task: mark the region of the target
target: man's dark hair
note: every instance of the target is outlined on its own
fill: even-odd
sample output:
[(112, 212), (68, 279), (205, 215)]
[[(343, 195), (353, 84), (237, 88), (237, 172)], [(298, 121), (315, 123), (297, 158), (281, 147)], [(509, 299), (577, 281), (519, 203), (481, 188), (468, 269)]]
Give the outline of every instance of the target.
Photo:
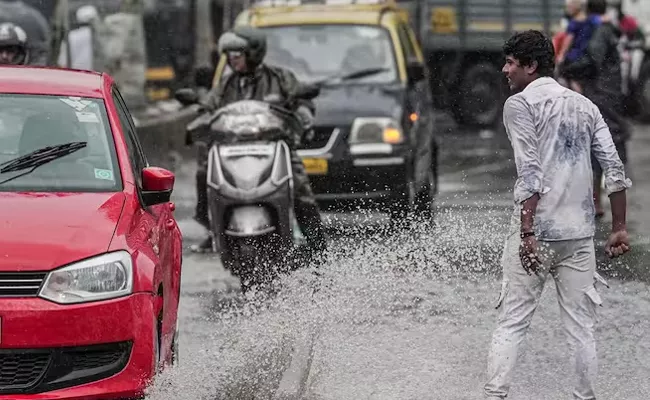
[(607, 11), (607, 1), (605, 0), (588, 0), (587, 5), (587, 13), (589, 14), (604, 15)]
[(536, 72), (541, 76), (553, 76), (555, 67), (555, 51), (551, 40), (541, 32), (536, 30), (530, 30), (514, 34), (503, 46), (504, 55), (513, 57), (523, 66), (531, 66), (535, 60), (538, 66)]

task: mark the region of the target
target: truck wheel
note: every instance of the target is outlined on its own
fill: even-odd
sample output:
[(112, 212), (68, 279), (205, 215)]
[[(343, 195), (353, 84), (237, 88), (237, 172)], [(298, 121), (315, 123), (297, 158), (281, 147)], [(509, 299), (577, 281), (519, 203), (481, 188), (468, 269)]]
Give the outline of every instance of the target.
[(650, 123), (650, 61), (647, 61), (642, 67), (636, 87), (636, 103), (638, 106), (638, 118), (641, 122)]
[(496, 66), (490, 63), (483, 62), (472, 66), (465, 73), (459, 86), (458, 96), (455, 102), (454, 113), (458, 122), (468, 125), (489, 128), (495, 128), (498, 124), (500, 120), (502, 107), (504, 99), (504, 92), (503, 77)]

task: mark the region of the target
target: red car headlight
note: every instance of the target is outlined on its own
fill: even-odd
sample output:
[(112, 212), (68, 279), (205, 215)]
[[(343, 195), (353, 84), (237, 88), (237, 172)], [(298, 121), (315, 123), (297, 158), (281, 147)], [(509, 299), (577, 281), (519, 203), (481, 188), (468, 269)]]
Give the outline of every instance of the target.
[(116, 298), (131, 294), (133, 290), (133, 268), (131, 255), (125, 251), (118, 251), (98, 256), (66, 266), (51, 272), (47, 276), (39, 294), (43, 298), (61, 304), (74, 304)]

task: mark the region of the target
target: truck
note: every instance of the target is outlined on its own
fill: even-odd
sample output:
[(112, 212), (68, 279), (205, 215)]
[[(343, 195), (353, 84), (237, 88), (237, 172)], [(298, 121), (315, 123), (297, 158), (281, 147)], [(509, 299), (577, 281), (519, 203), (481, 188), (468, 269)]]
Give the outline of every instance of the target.
[[(565, 14), (565, 0), (397, 0), (401, 5), (409, 10), (411, 22), (417, 32), (432, 73), (431, 87), (437, 107), (449, 109), (459, 123), (489, 127), (500, 124), (502, 106), (508, 94), (504, 79), (500, 71), (503, 62), (502, 45), (512, 33), (529, 29), (540, 30), (550, 36), (562, 29), (561, 22)], [(650, 123), (650, 0), (608, 0), (613, 11), (619, 3), (623, 13), (634, 17), (646, 39), (627, 48), (622, 47), (624, 88), (622, 88), (628, 115), (642, 122)]]
[(559, 29), (565, 6), (565, 0), (398, 0), (399, 4), (408, 9), (411, 23), (422, 45), (431, 75), (431, 89), (436, 107), (449, 110), (458, 123), (471, 126), (494, 127), (500, 123), (502, 106), (508, 94), (506, 82), (501, 70), (504, 60), (502, 45), (514, 32), (532, 29), (540, 30), (550, 36)]

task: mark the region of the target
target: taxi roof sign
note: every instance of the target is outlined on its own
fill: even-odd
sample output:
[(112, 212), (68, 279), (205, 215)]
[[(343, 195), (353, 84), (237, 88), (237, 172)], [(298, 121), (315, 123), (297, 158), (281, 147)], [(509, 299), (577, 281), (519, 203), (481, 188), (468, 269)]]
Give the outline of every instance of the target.
[(313, 5), (355, 5), (360, 4), (369, 5), (390, 4), (394, 4), (394, 0), (257, 0), (254, 6), (290, 6)]
[[(402, 21), (408, 23), (410, 19), (408, 11), (406, 9), (399, 7), (395, 0), (257, 0), (251, 7), (240, 14), (237, 19), (237, 24), (243, 24), (252, 23), (253, 19), (270, 17), (272, 15), (277, 15), (294, 14), (299, 11), (303, 11), (307, 13), (333, 12), (337, 13), (350, 11), (367, 12), (374, 14), (378, 13), (382, 14), (387, 11), (394, 11)], [(302, 19), (296, 14), (294, 19), (298, 21)], [(375, 16), (368, 16), (368, 18), (378, 18)]]

